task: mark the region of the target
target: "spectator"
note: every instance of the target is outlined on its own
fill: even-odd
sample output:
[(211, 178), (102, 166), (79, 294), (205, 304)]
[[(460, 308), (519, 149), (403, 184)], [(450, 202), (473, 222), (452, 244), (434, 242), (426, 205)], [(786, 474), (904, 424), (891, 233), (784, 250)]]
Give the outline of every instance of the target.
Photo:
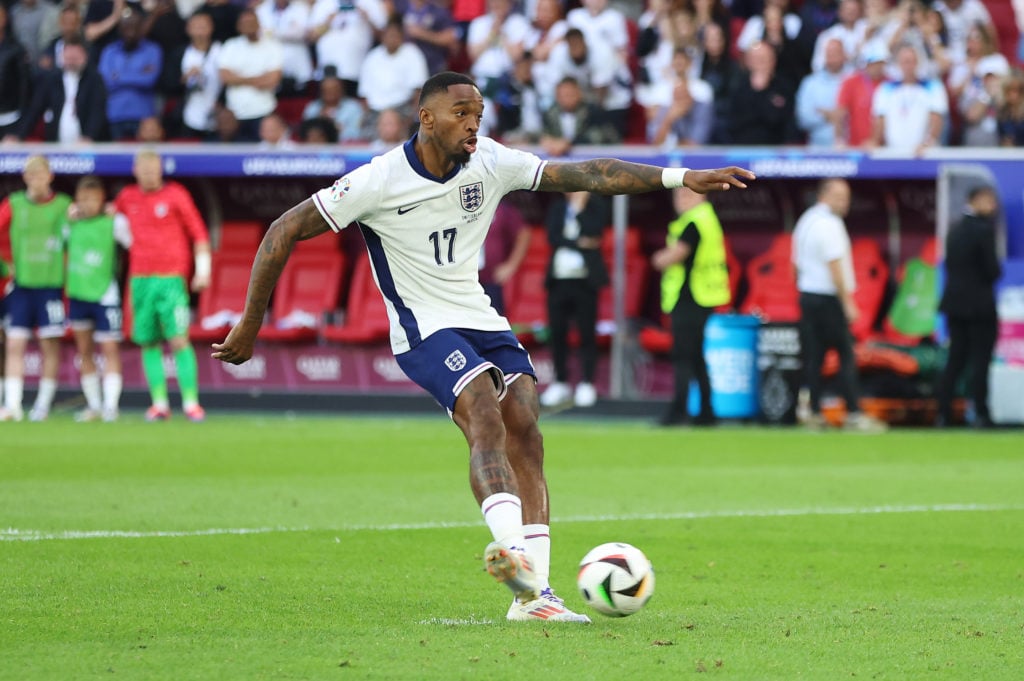
[(796, 95), (796, 114), (799, 127), (807, 134), (807, 142), (810, 147), (830, 148), (835, 145), (835, 132), (842, 115), (838, 106), (838, 96), (840, 88), (847, 74), (846, 65), (847, 61), (842, 42), (837, 38), (832, 38), (825, 47), (825, 60), (823, 69), (811, 73), (803, 79)]
[(85, 41), (90, 51), (90, 60), (97, 64), (102, 50), (117, 39), (118, 35), (117, 29), (128, 5), (125, 0), (89, 0), (83, 18)]
[(17, 0), (10, 8), (9, 22), (15, 38), (26, 51), (30, 64), (36, 64), (51, 42), (59, 35), (58, 22), (59, 11), (57, 5), (49, 0)]
[(237, 29), (239, 17), (243, 8), (243, 3), (236, 3), (231, 0), (207, 0), (197, 11), (205, 13), (211, 16), (214, 25), (213, 36), (213, 41), (223, 45), (229, 40), (239, 35)]
[(42, 357), (42, 367), (37, 396), (29, 415), (30, 421), (43, 421), (47, 419), (56, 391), (60, 360), (60, 340), (65, 330), (65, 310), (63, 299), (65, 249), (62, 229), (72, 200), (66, 195), (52, 190), (53, 174), (45, 156), (32, 156), (26, 159), (22, 175), (26, 190), (13, 192), (0, 202), (0, 233), (9, 232), (14, 267), (13, 288), (6, 296), (4, 404), (0, 412), (0, 421), (21, 421), (26, 348), (33, 334), (38, 338)]
[(404, 143), (409, 137), (409, 121), (399, 112), (391, 109), (382, 111), (378, 116), (376, 123), (376, 135), (371, 144), (371, 148), (377, 153), (389, 150)]
[(531, 30), (530, 23), (520, 14), (513, 12), (512, 0), (487, 0), (488, 12), (472, 21), (469, 26), (466, 42), (471, 64), (470, 71), (487, 98), (491, 88), (490, 81), (497, 81), (508, 77), (517, 59), (521, 56), (524, 44)]
[(574, 144), (611, 144), (619, 141), (619, 136), (614, 127), (604, 121), (602, 112), (599, 107), (585, 101), (582, 90), (578, 82), (573, 77), (566, 77), (556, 86), (555, 103), (543, 115), (543, 128), (540, 145), (549, 156), (563, 156), (568, 154)]
[(537, 0), (535, 10), (530, 29), (524, 42), (524, 48), (532, 62), (530, 80), (538, 91), (553, 92), (557, 79), (548, 75), (548, 64), (552, 51), (563, 39), (569, 26), (563, 17), (560, 0)]
[(360, 66), (374, 43), (375, 32), (382, 30), (387, 20), (386, 4), (380, 0), (316, 0), (312, 7), (310, 18), (310, 39), (315, 42), (317, 67), (321, 71), (329, 66), (333, 66), (337, 75), (342, 79), (347, 96), (357, 97)]
[(856, 66), (865, 38), (867, 27), (867, 20), (862, 17), (862, 9), (861, 0), (840, 0), (838, 7), (838, 21), (820, 33), (816, 39), (811, 64), (812, 71), (819, 71), (824, 68), (825, 60), (825, 46), (830, 40), (837, 39), (841, 42), (846, 58), (846, 66), (852, 68)]
[[(635, 93), (636, 101), (649, 113), (651, 108), (663, 105), (671, 98), (671, 83), (673, 79), (672, 60), (676, 49), (669, 0), (648, 0), (646, 9), (637, 22), (639, 32), (635, 48), (635, 55), (638, 61), (638, 72)], [(648, 121), (652, 117), (648, 114)]]
[(958, 63), (964, 60), (966, 53), (968, 34), (972, 27), (979, 25), (983, 26), (990, 35), (995, 35), (996, 30), (989, 13), (984, 4), (981, 0), (936, 0), (931, 6), (942, 14), (948, 36), (950, 56), (954, 63)]
[(253, 10), (243, 10), (238, 19), (238, 36), (229, 40), (221, 49), (218, 60), (220, 82), (224, 83), (226, 105), (236, 117), (239, 126), (238, 141), (258, 142), (260, 121), (277, 108), (276, 90), (282, 78), (283, 58), (280, 43), (273, 39), (260, 36), (259, 20)]
[(946, 283), (939, 309), (946, 314), (950, 340), (948, 359), (938, 389), (938, 423), (943, 426), (952, 424), (952, 401), (955, 384), (965, 369), (969, 369), (969, 394), (972, 399), (975, 417), (974, 425), (982, 428), (991, 427), (988, 400), (988, 384), (989, 368), (998, 333), (998, 315), (993, 287), (1002, 274), (996, 248), (996, 231), (995, 220), (999, 207), (998, 198), (992, 187), (982, 186), (970, 191), (962, 220), (950, 230), (945, 243)]
[[(547, 407), (556, 407), (569, 401), (578, 407), (591, 407), (596, 403), (597, 393), (594, 383), (597, 361), (596, 326), (600, 290), (610, 282), (601, 252), (602, 236), (611, 219), (611, 203), (609, 197), (589, 192), (573, 192), (554, 195), (548, 209), (545, 223), (552, 254), (548, 265), (546, 279), (548, 316), (555, 380), (540, 397), (540, 405)], [(579, 338), (579, 381), (574, 390), (570, 387), (569, 362), (569, 326), (574, 325)]]
[(318, 119), (330, 120), (335, 129), (333, 137), (336, 141), (347, 142), (355, 142), (365, 139), (363, 122), (364, 114), (363, 106), (356, 100), (346, 96), (342, 82), (330, 68), (330, 73), (326, 74), (320, 82), (319, 91), (319, 98), (309, 103), (305, 108), (302, 115), (303, 120)]
[(696, 146), (706, 144), (710, 139), (714, 109), (713, 91), (705, 81), (690, 77), (691, 63), (688, 53), (683, 49), (678, 49), (673, 58), (674, 79), (673, 98), (667, 106), (658, 107), (648, 127), (648, 141), (654, 145), (680, 146)]
[(781, 22), (785, 38), (794, 42), (800, 33), (802, 24), (800, 17), (795, 14), (787, 12), (788, 6), (788, 0), (767, 0), (761, 15), (751, 16), (744, 25), (737, 39), (737, 48), (743, 53), (747, 52), (755, 43), (762, 42), (765, 35), (766, 22), (763, 11), (771, 7), (775, 7), (782, 18)]
[(335, 124), (331, 119), (323, 117), (316, 117), (303, 120), (300, 125), (300, 139), (303, 144), (315, 144), (332, 145), (338, 143), (338, 129)]
[(16, 138), (23, 139), (31, 135), (41, 118), (44, 122), (43, 137), (45, 141), (68, 144), (109, 140), (107, 120), (107, 92), (102, 77), (88, 65), (88, 57), (84, 43), (69, 38), (63, 45), (62, 57), (63, 67), (61, 71), (53, 71), (45, 76), (36, 91), (29, 108), (20, 122)]
[(688, 0), (683, 4), (692, 8), (697, 33), (701, 36), (712, 24), (721, 29), (727, 41), (731, 38), (731, 16), (729, 11), (722, 0)]
[(304, 93), (307, 82), (312, 78), (313, 68), (310, 47), (306, 40), (310, 14), (310, 7), (305, 0), (264, 0), (256, 6), (256, 14), (264, 37), (276, 40), (280, 43), (283, 57), (282, 80), (280, 87), (280, 93)]
[(205, 138), (210, 141), (220, 143), (230, 143), (250, 141), (241, 139), (239, 121), (231, 110), (223, 106), (218, 106), (215, 111), (214, 116), (215, 125), (214, 136)]
[(530, 226), (526, 223), (520, 210), (507, 199), (501, 202), (493, 219), (482, 250), (480, 259), (479, 280), (485, 292), (489, 296), (493, 308), (502, 316), (506, 315), (503, 288), (513, 277), (527, 255), (532, 233)]
[(1003, 81), (1002, 100), (998, 117), (998, 129), (1001, 146), (1024, 146), (1024, 78), (1018, 73), (1012, 73), (1009, 77)]
[[(574, 78), (585, 93), (585, 97), (604, 111), (605, 120), (614, 127), (620, 139), (626, 136), (629, 109), (632, 101), (631, 76), (627, 67), (612, 50), (591, 48), (582, 30), (571, 27), (566, 33), (565, 40), (554, 48), (549, 59), (548, 76), (557, 78), (556, 84), (568, 77)], [(544, 103), (555, 94), (541, 92), (541, 106), (546, 108)]]
[(185, 91), (182, 115), (185, 136), (201, 139), (209, 138), (216, 128), (215, 115), (221, 88), (219, 63), (222, 44), (213, 40), (214, 25), (212, 17), (201, 10), (192, 15), (187, 22), (186, 27), (190, 42), (179, 59), (181, 74), (180, 79)]
[(510, 77), (497, 88), (494, 94), (494, 102), (497, 108), (495, 136), (500, 136), (506, 144), (535, 144), (539, 138), (542, 126), (541, 120), (540, 95), (533, 79), (533, 63), (530, 52), (524, 52), (517, 62)]
[(40, 71), (47, 71), (55, 68), (60, 70), (63, 65), (61, 61), (64, 41), (70, 39), (82, 40), (84, 36), (81, 10), (77, 4), (72, 3), (61, 6), (58, 18), (58, 35), (46, 48), (37, 61), (37, 66)]
[(885, 424), (860, 411), (858, 377), (849, 325), (855, 322), (860, 314), (854, 299), (855, 282), (850, 241), (843, 219), (849, 211), (851, 194), (848, 182), (840, 179), (826, 179), (819, 184), (816, 204), (804, 212), (797, 222), (793, 234), (792, 262), (796, 268), (800, 310), (800, 342), (806, 381), (810, 395), (810, 413), (805, 423), (809, 428), (820, 429), (827, 425), (821, 413), (822, 382), (821, 371), (826, 351), (830, 348), (836, 349), (840, 359), (840, 384), (847, 411), (845, 427), (870, 432), (885, 431)]
[(119, 25), (120, 39), (103, 48), (99, 63), (99, 70), (107, 89), (107, 117), (113, 140), (131, 139), (136, 137), (140, 120), (156, 114), (156, 85), (162, 70), (162, 56), (159, 46), (142, 38), (142, 16), (132, 11), (122, 19)]
[(765, 43), (756, 43), (748, 49), (745, 55), (746, 71), (738, 77), (729, 95), (730, 105), (728, 116), (730, 141), (734, 144), (747, 145), (778, 145), (793, 141), (795, 136), (792, 124), (793, 100), (793, 86), (775, 73), (776, 58), (774, 49)]
[(460, 47), (459, 35), (453, 18), (447, 6), (435, 0), (409, 0), (407, 8), (402, 16), (406, 35), (421, 51), (426, 59), (428, 71), (431, 75), (447, 70), (450, 57), (455, 54)]
[[(180, 47), (188, 43), (186, 28), (186, 22), (179, 13), (174, 0), (150, 0), (146, 4), (147, 9), (143, 15), (142, 30), (142, 36), (159, 46), (163, 55), (167, 57), (177, 52)], [(169, 63), (169, 59), (164, 59), (165, 74), (169, 72), (176, 75), (177, 67)], [(170, 82), (164, 81), (177, 92), (176, 77), (170, 76)]]
[(710, 24), (705, 29), (703, 36), (703, 47), (699, 70), (700, 78), (712, 87), (714, 112), (711, 135), (709, 142), (713, 144), (724, 144), (729, 142), (728, 124), (729, 100), (727, 95), (740, 69), (730, 56), (724, 32), (716, 24)]
[(920, 154), (926, 149), (939, 143), (948, 110), (947, 94), (943, 85), (936, 79), (918, 80), (918, 53), (911, 45), (903, 45), (896, 54), (897, 63), (902, 75), (901, 80), (883, 83), (875, 90), (872, 101), (873, 127), (873, 144), (908, 153)]
[(153, 116), (142, 119), (139, 123), (136, 139), (137, 142), (148, 144), (160, 144), (167, 140), (164, 127), (159, 117)]
[(853, 147), (873, 147), (873, 125), (872, 104), (875, 90), (884, 80), (888, 54), (882, 43), (878, 42), (867, 49), (864, 69), (848, 76), (840, 86), (836, 106), (837, 110), (835, 140), (838, 145)]
[(964, 91), (958, 104), (964, 125), (963, 146), (978, 147), (987, 147), (998, 146), (1000, 142), (998, 127), (998, 106), (1001, 95), (1002, 80), (1009, 75), (1009, 67), (1003, 55), (990, 55), (979, 63), (977, 71), (981, 76), (980, 80), (974, 80)]
[(783, 11), (777, 4), (768, 4), (763, 14), (764, 26), (761, 42), (768, 44), (774, 49), (776, 56), (776, 71), (781, 78), (790, 83), (795, 87), (810, 70), (810, 59), (809, 52), (799, 40), (788, 37), (784, 24)]
[(799, 14), (801, 21), (799, 40), (804, 45), (813, 46), (822, 32), (835, 24), (839, 17), (839, 2), (835, 0), (805, 0), (800, 7)]
[(581, 0), (581, 7), (570, 10), (565, 17), (569, 27), (579, 29), (583, 32), (587, 45), (600, 46), (602, 50), (612, 51), (617, 58), (618, 63), (627, 64), (629, 56), (628, 52), (630, 40), (628, 26), (624, 15), (618, 10), (609, 6), (609, 0)]
[(0, 4), (0, 139), (16, 134), (20, 119), (28, 106), (31, 80), (31, 74), (27, 55), (22, 47), (14, 37), (10, 29), (7, 8)]
[(984, 25), (979, 24), (972, 27), (967, 34), (965, 55), (963, 60), (952, 67), (947, 78), (947, 85), (949, 89), (951, 98), (955, 101), (960, 98), (968, 86), (979, 84), (983, 75), (978, 69), (980, 63), (991, 56), (996, 60), (1001, 60), (1008, 70), (1008, 64), (1003, 56), (997, 52), (994, 37)]
[(297, 147), (291, 136), (291, 132), (287, 123), (281, 115), (272, 112), (261, 120), (259, 130), (260, 148), (266, 150), (289, 150)]
[(673, 397), (660, 420), (661, 425), (680, 425), (689, 422), (688, 402), (691, 378), (696, 379), (700, 396), (700, 410), (693, 423), (697, 425), (712, 425), (717, 421), (712, 404), (712, 391), (704, 352), (706, 323), (716, 307), (727, 304), (731, 301), (723, 230), (712, 204), (703, 196), (684, 187), (673, 190), (673, 204), (678, 216), (668, 227), (667, 245), (652, 256), (652, 266), (661, 273), (661, 310), (672, 318), (672, 358), (674, 381)]
[(387, 23), (381, 34), (381, 44), (369, 51), (361, 66), (359, 80), (359, 96), (364, 99), (372, 118), (385, 109), (398, 109), (405, 117), (411, 117), (418, 102), (419, 88), (428, 77), (427, 64), (422, 52), (416, 45), (406, 41), (401, 17), (394, 15)]
[(949, 69), (950, 65), (935, 16), (931, 16), (920, 0), (901, 0), (897, 10), (893, 13), (885, 30), (889, 48), (894, 54), (902, 45), (909, 45), (918, 53), (918, 76), (924, 79), (942, 77)]

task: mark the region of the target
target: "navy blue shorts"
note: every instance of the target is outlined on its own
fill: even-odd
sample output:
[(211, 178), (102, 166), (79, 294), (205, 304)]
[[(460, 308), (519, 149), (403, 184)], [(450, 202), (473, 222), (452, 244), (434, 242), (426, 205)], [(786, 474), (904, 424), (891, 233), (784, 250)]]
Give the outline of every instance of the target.
[(71, 328), (75, 330), (94, 329), (94, 338), (98, 341), (119, 341), (123, 340), (122, 329), (122, 310), (120, 305), (108, 305), (71, 298), (69, 302), (69, 312), (68, 316)]
[(64, 335), (65, 311), (62, 288), (28, 288), (15, 286), (6, 298), (5, 329), (10, 337), (29, 337), (35, 328), (39, 338), (52, 338)]
[(434, 333), (413, 348), (396, 356), (399, 365), (408, 377), (432, 395), (452, 415), (458, 395), (471, 381), (484, 372), (490, 372), (500, 399), (504, 397), (509, 384), (524, 374), (536, 378), (536, 374), (528, 353), (511, 331), (486, 331), (462, 329), (445, 329)]

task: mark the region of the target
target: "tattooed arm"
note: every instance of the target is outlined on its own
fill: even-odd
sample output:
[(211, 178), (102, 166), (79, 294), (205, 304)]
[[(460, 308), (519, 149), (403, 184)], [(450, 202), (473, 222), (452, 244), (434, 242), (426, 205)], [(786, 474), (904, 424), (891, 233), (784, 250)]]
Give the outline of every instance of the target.
[(264, 318), (271, 293), (277, 282), (296, 241), (309, 239), (325, 232), (330, 229), (311, 199), (306, 199), (273, 222), (263, 240), (254, 260), (244, 308), (241, 319), (231, 330), (223, 343), (213, 345), (212, 358), (240, 365), (252, 356), (255, 340)]
[[(589, 191), (605, 194), (634, 194), (666, 189), (663, 179), (663, 168), (655, 166), (607, 158), (600, 158), (585, 161), (560, 163), (550, 162), (545, 165), (539, 187), (540, 191)], [(735, 166), (714, 170), (688, 170), (685, 175), (684, 185), (697, 193), (720, 190), (727, 190), (731, 187), (745, 188), (746, 184), (741, 179), (752, 180), (756, 178), (752, 172)]]

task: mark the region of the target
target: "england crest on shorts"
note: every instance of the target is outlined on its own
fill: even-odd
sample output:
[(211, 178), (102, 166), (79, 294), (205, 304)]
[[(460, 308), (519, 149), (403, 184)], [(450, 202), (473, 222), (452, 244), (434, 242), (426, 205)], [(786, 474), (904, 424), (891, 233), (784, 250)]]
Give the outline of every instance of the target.
[(456, 372), (461, 370), (466, 367), (467, 362), (466, 358), (460, 350), (456, 350), (448, 355), (444, 361), (445, 364), (451, 371)]
[(462, 208), (468, 212), (474, 212), (480, 208), (483, 202), (483, 193), (482, 182), (476, 182), (476, 183), (460, 186), (460, 197)]

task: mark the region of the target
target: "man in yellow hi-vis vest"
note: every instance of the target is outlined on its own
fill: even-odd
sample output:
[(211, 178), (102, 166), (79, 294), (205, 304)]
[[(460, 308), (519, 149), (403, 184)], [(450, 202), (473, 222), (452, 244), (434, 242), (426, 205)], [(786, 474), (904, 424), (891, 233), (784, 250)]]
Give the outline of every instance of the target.
[(673, 192), (674, 208), (680, 216), (668, 225), (667, 246), (652, 255), (652, 265), (662, 273), (661, 290), (661, 306), (664, 313), (671, 315), (673, 339), (672, 357), (674, 373), (674, 393), (668, 409), (659, 421), (663, 425), (680, 425), (690, 422), (687, 406), (690, 380), (696, 378), (700, 393), (700, 412), (691, 422), (695, 425), (713, 425), (716, 421), (711, 401), (711, 388), (704, 352), (705, 325), (714, 309), (731, 301), (723, 231), (713, 206), (704, 196), (683, 187)]

